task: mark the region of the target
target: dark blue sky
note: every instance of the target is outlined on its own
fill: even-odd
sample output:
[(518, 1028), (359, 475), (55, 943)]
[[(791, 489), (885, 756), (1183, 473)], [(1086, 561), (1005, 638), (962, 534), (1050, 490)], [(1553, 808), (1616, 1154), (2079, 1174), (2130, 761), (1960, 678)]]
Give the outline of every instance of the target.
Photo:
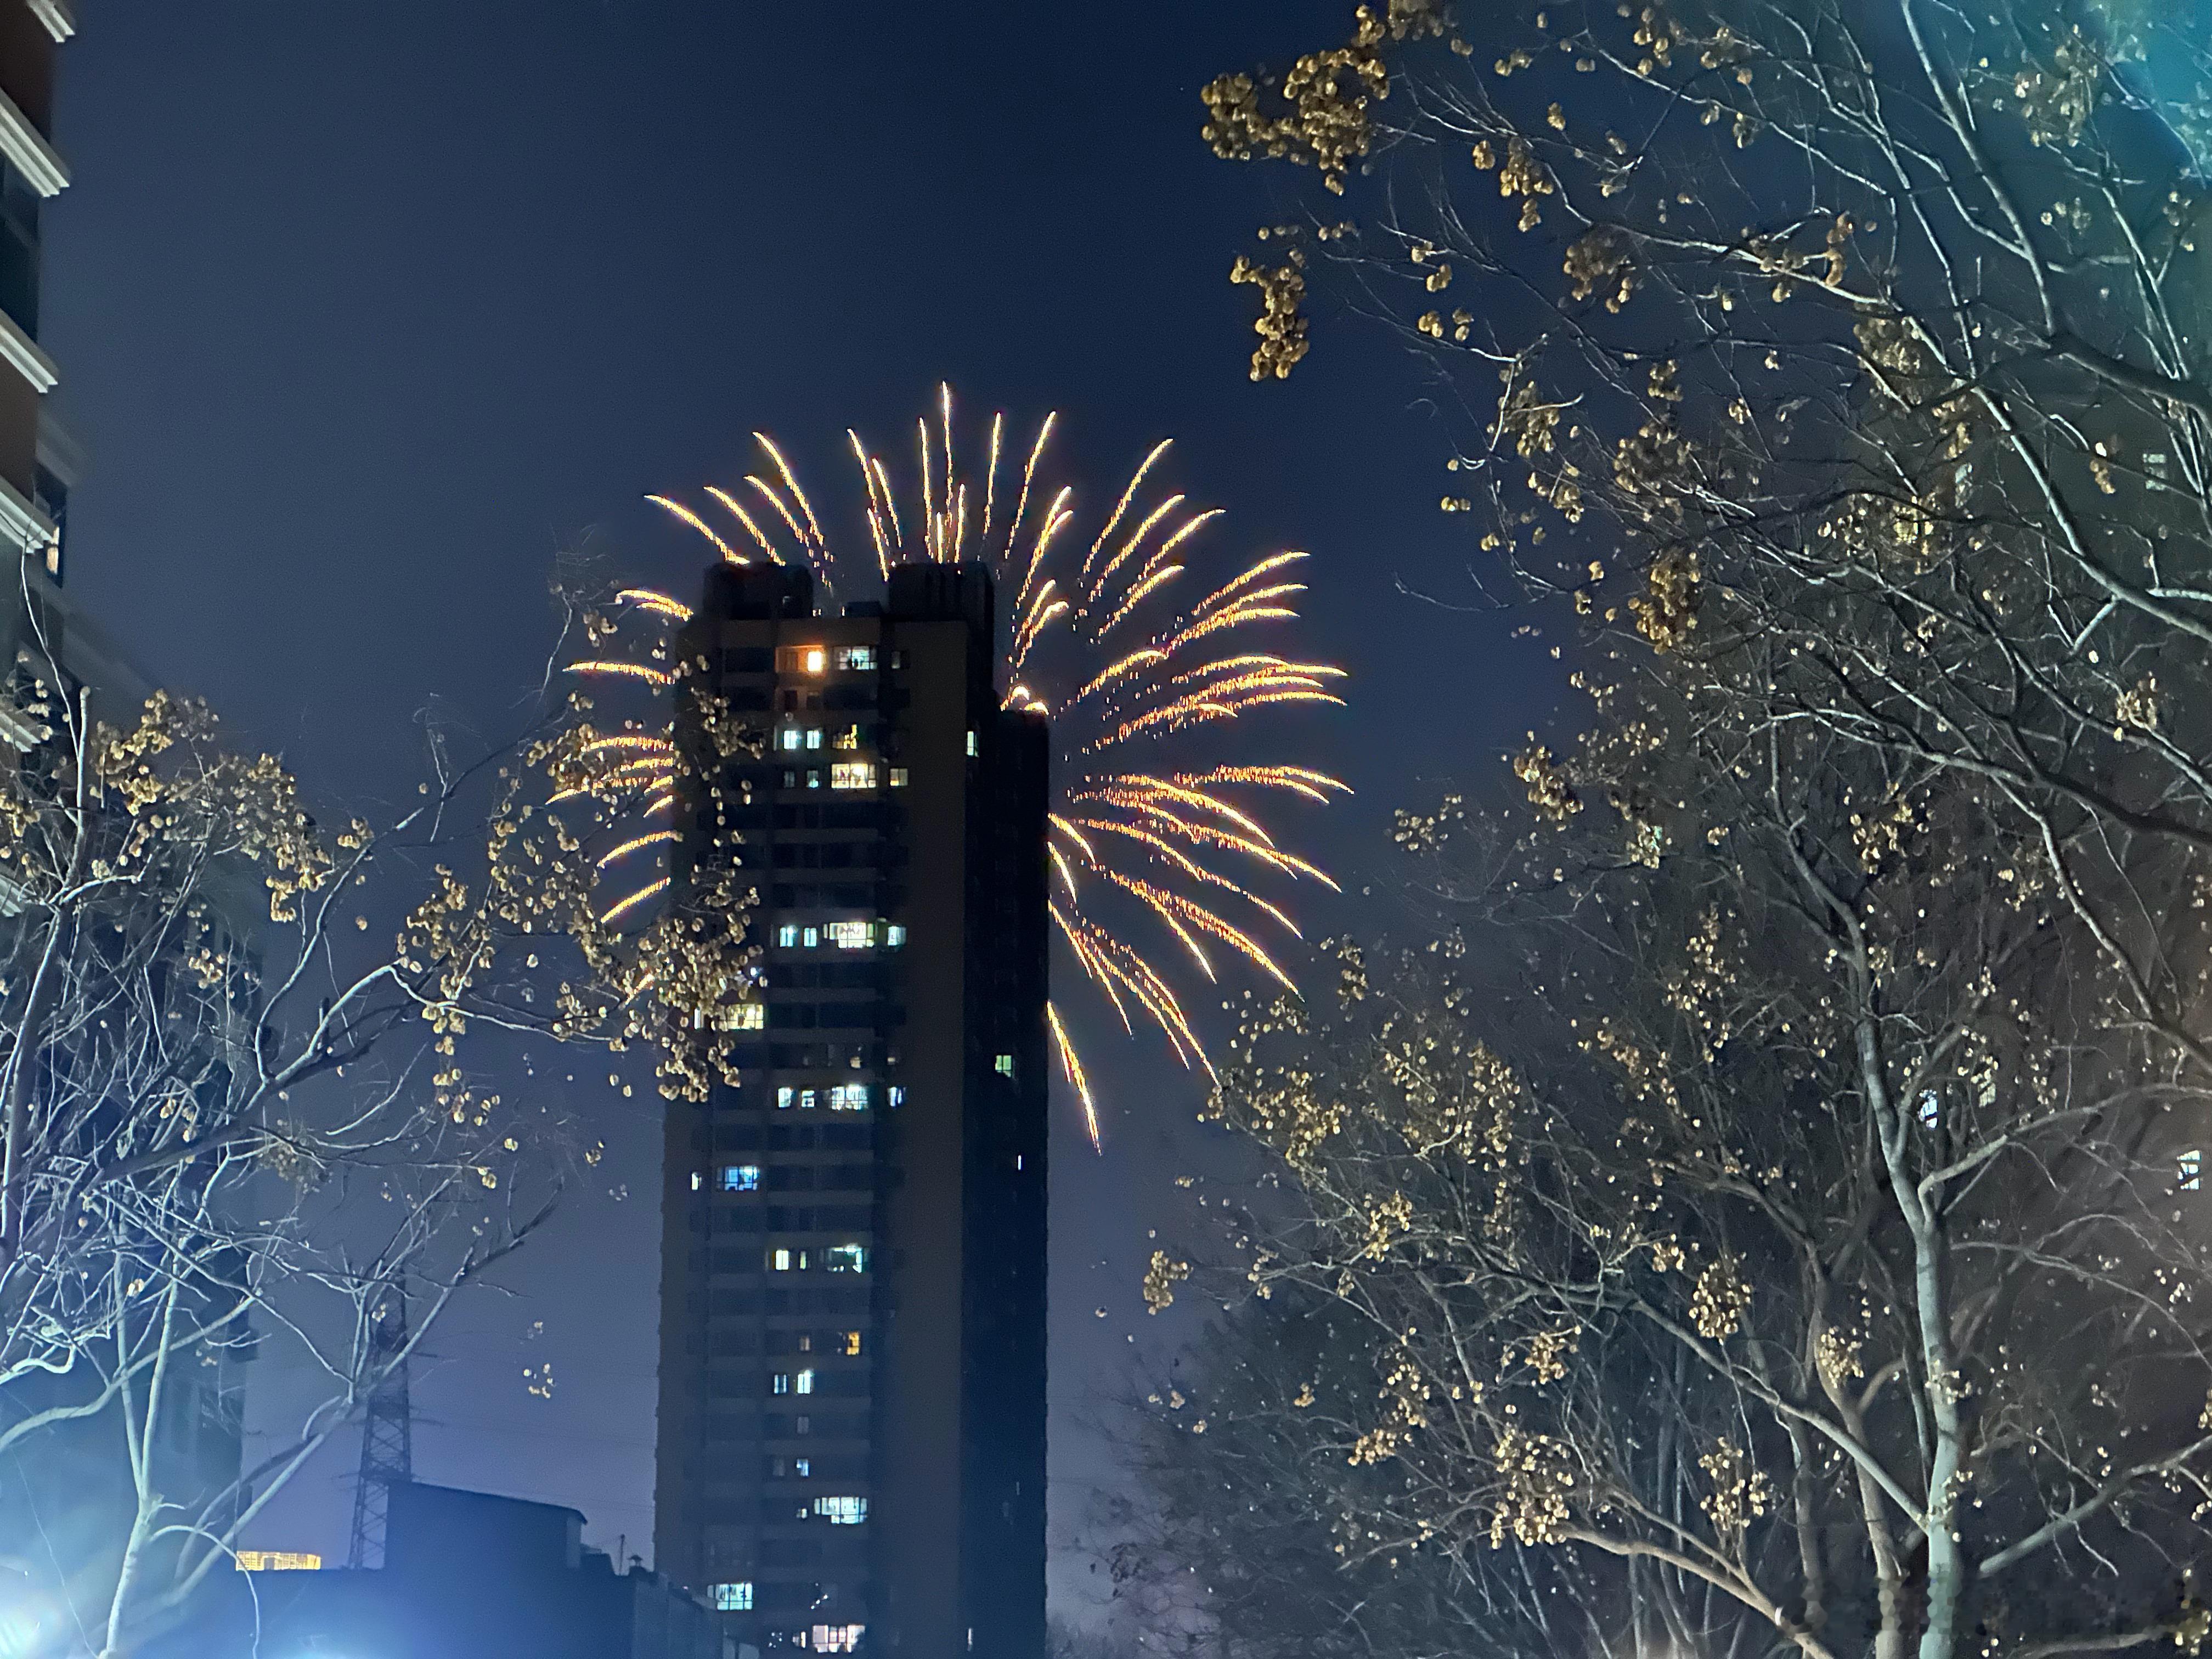
[[(100, 0), (65, 52), (58, 136), (76, 183), (51, 214), (47, 342), (63, 371), (58, 401), (93, 458), (72, 507), (71, 586), (155, 678), (205, 695), (258, 742), (281, 748), (323, 798), (365, 801), (412, 793), (412, 714), (431, 696), (495, 730), (543, 666), (551, 556), (592, 530), (643, 577), (690, 586), (699, 554), (640, 499), (735, 477), (750, 428), (778, 434), (817, 477), (839, 477), (848, 424), (895, 443), (942, 377), (971, 410), (1062, 411), (1066, 470), (1103, 490), (1160, 434), (1180, 439), (1181, 482), (1231, 511), (1231, 538), (1313, 551), (1310, 641), (1354, 671), (1352, 709), (1315, 720), (1312, 754), (1360, 790), (1313, 838), (1352, 896), (1385, 854), (1388, 807), (1425, 800), (1436, 778), (1486, 765), (1549, 698), (1552, 666), (1496, 617), (1449, 614), (1401, 597), (1395, 580), (1449, 590), (1469, 550), (1437, 508), (1447, 448), (1408, 362), (1372, 331), (1323, 312), (1314, 355), (1286, 386), (1246, 380), (1249, 294), (1224, 282), (1231, 257), (1267, 215), (1264, 174), (1213, 161), (1199, 139), (1198, 87), (1219, 70), (1328, 43), (1348, 29), (1350, 0), (1123, 0), (1112, 6), (672, 0)], [(508, 1280), (441, 1334), (416, 1445), (424, 1477), (575, 1504), (603, 1543), (649, 1535), (658, 1128), (647, 1109), (577, 1091), (611, 1144), (605, 1191), (579, 1197)], [(1107, 1464), (1073, 1410), (1112, 1382), (1141, 1315), (1135, 1280), (1168, 1177), (1193, 1150), (1195, 1090), (1145, 1046), (1107, 1055), (1109, 1155), (1092, 1159), (1065, 1113), (1054, 1160), (1055, 1515), (1065, 1533)], [(256, 1542), (340, 1551), (349, 1452), (307, 1477)], [(550, 1403), (525, 1395), (520, 1367), (550, 1359), (558, 1387)]]

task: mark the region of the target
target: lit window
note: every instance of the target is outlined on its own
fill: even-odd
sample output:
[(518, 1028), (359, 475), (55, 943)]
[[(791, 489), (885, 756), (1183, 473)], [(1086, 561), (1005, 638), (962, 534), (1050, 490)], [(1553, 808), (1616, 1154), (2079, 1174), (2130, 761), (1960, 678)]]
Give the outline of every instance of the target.
[(842, 669), (861, 670), (872, 670), (878, 665), (875, 647), (863, 645), (840, 647), (836, 653), (836, 665)]
[(875, 944), (875, 923), (865, 921), (831, 922), (825, 929), (830, 943), (837, 949), (852, 950), (868, 948)]
[(819, 789), (822, 786), (822, 772), (817, 769), (809, 770), (806, 775), (806, 787), (810, 789)]
[(793, 1392), (799, 1395), (811, 1395), (814, 1390), (815, 1373), (811, 1368), (795, 1373)]
[(323, 1563), (319, 1554), (307, 1553), (238, 1550), (234, 1558), (236, 1568), (240, 1571), (319, 1571)]
[(808, 927), (804, 929), (803, 942), (805, 948), (816, 948), (819, 943), (819, 930), (813, 927)]
[(814, 1500), (814, 1514), (829, 1519), (834, 1524), (859, 1524), (867, 1519), (868, 1498), (860, 1496), (823, 1496)]
[(787, 1248), (778, 1248), (769, 1251), (769, 1264), (770, 1270), (779, 1272), (793, 1271), (793, 1252)]
[(776, 1373), (772, 1379), (772, 1393), (778, 1395), (787, 1395), (790, 1391), (791, 1378), (788, 1373)]
[(754, 1607), (754, 1584), (750, 1580), (735, 1583), (719, 1583), (709, 1586), (711, 1603), (717, 1611), (731, 1612), (752, 1610)]
[(908, 787), (910, 775), (909, 769), (903, 767), (893, 767), (889, 769), (888, 780), (890, 787), (896, 788)]
[(702, 1176), (698, 1172), (694, 1170), (690, 1178), (691, 1190), (696, 1191), (701, 1190), (702, 1186)]
[(1940, 1097), (1936, 1091), (1929, 1090), (1923, 1092), (1918, 1103), (1918, 1118), (1923, 1127), (1932, 1129), (1938, 1126), (1940, 1112)]
[(848, 1357), (860, 1355), (862, 1351), (862, 1334), (859, 1331), (848, 1331), (840, 1334), (841, 1351)]
[(2179, 1188), (2185, 1191), (2196, 1191), (2201, 1189), (2203, 1156), (2201, 1150), (2191, 1149), (2182, 1152), (2178, 1161)]
[(886, 928), (885, 942), (888, 947), (895, 949), (902, 947), (907, 940), (908, 930), (903, 924), (891, 924)]
[(798, 1350), (802, 1352), (811, 1352), (812, 1349), (812, 1339), (811, 1334), (802, 1333), (798, 1336), (797, 1342)]
[(782, 781), (781, 787), (787, 789), (793, 789), (799, 787), (799, 774), (793, 769), (784, 769), (781, 775)]
[(801, 654), (801, 665), (804, 672), (811, 674), (817, 674), (823, 672), (826, 662), (826, 653), (819, 647), (805, 648)]
[(896, 1109), (903, 1105), (906, 1094), (905, 1085), (894, 1085), (887, 1086), (887, 1103), (890, 1108)]
[(759, 1030), (764, 1028), (765, 1007), (763, 1004), (755, 1001), (738, 1005), (731, 1012), (731, 1029), (740, 1030)]
[(994, 1060), (994, 1070), (999, 1074), (1011, 1079), (1014, 1074), (1014, 1057), (1010, 1054), (999, 1054)]
[(780, 747), (786, 750), (797, 750), (802, 746), (803, 739), (801, 732), (797, 728), (786, 728), (781, 734)]
[(815, 1625), (809, 1634), (812, 1650), (817, 1652), (857, 1652), (866, 1626), (860, 1623), (838, 1626)]
[(876, 783), (876, 769), (873, 763), (864, 761), (834, 763), (830, 769), (831, 787), (837, 789), (853, 790), (874, 788)]
[(832, 1085), (829, 1091), (829, 1107), (832, 1111), (863, 1111), (869, 1105), (869, 1086), (863, 1084)]
[(811, 1479), (811, 1459), (802, 1457), (793, 1460), (793, 1470), (797, 1479)]
[(795, 947), (799, 942), (799, 927), (795, 924), (786, 923), (778, 927), (777, 937), (777, 945), (787, 948)]
[(834, 740), (833, 745), (836, 750), (847, 751), (857, 750), (860, 746), (861, 729), (856, 723), (837, 734)]
[(817, 728), (810, 728), (805, 734), (805, 748), (811, 750), (818, 750), (822, 746), (822, 732)]
[(848, 1243), (828, 1247), (823, 1252), (825, 1270), (833, 1273), (861, 1273), (866, 1271), (867, 1252), (866, 1247), (857, 1243)]
[(791, 1086), (780, 1086), (777, 1090), (777, 1106), (779, 1109), (790, 1109), (794, 1103), (795, 1091)]
[(724, 1166), (721, 1174), (721, 1189), (726, 1192), (748, 1192), (759, 1190), (761, 1167), (753, 1165)]
[(980, 753), (978, 732), (971, 729), (967, 734), (967, 754), (971, 757), (977, 757)]
[(800, 1109), (808, 1110), (815, 1109), (817, 1103), (817, 1091), (810, 1088), (799, 1091), (799, 1104)]

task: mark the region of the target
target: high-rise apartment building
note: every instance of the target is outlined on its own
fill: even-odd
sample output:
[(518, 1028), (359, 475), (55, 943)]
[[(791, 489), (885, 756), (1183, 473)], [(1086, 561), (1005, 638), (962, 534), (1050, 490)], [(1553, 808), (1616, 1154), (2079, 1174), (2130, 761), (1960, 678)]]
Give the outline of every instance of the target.
[[(0, 678), (19, 694), (41, 684), (70, 695), (89, 687), (100, 713), (112, 720), (130, 719), (146, 687), (104, 635), (67, 603), (63, 592), (69, 496), (82, 465), (76, 447), (49, 406), (60, 371), (40, 341), (44, 295), (43, 220), (53, 200), (70, 185), (70, 172), (52, 139), (57, 50), (76, 29), (69, 0), (0, 0)], [(0, 740), (27, 754), (44, 741), (49, 725), (13, 707), (27, 698), (0, 696)]]
[(744, 1647), (897, 1654), (904, 1659), (1039, 1659), (1043, 1646), (1047, 1084), (1046, 732), (1042, 720), (999, 707), (992, 579), (981, 566), (927, 564), (894, 568), (883, 601), (817, 616), (806, 572), (786, 566), (717, 567), (678, 648), (708, 691), (763, 733), (763, 752), (732, 763), (746, 802), (720, 810), (692, 799), (674, 868), (678, 892), (704, 867), (734, 867), (757, 895), (750, 935), (763, 948), (758, 1028), (740, 1032), (741, 1084), (700, 1107), (671, 1106), (666, 1128), (656, 1551), (662, 1571), (705, 1588)]

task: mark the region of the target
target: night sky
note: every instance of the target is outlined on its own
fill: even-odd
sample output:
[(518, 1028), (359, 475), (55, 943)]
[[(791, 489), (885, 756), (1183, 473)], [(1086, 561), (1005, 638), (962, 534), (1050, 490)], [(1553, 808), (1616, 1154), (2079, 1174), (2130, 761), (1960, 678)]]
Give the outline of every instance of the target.
[[(1380, 921), (1389, 811), (1486, 766), (1547, 702), (1555, 668), (1499, 614), (1445, 611), (1404, 596), (1400, 583), (1466, 601), (1464, 520), (1438, 514), (1449, 432), (1425, 409), (1413, 366), (1376, 330), (1322, 306), (1314, 354), (1286, 386), (1248, 382), (1249, 294), (1224, 281), (1233, 254), (1269, 216), (1267, 175), (1212, 160), (1198, 137), (1198, 88), (1213, 73), (1329, 43), (1349, 28), (1350, 0), (1071, 6), (514, 0), (98, 0), (64, 52), (57, 135), (75, 184), (50, 211), (46, 341), (62, 369), (57, 405), (92, 457), (71, 507), (70, 586), (155, 679), (204, 695), (253, 742), (281, 750), (334, 811), (410, 796), (419, 773), (414, 714), (429, 700), (489, 733), (507, 727), (542, 671), (553, 624), (544, 586), (556, 552), (587, 538), (641, 578), (690, 589), (702, 547), (640, 499), (736, 480), (754, 427), (781, 437), (811, 479), (843, 481), (846, 426), (897, 447), (939, 379), (951, 379), (971, 416), (1062, 414), (1062, 468), (1095, 496), (1164, 434), (1179, 438), (1179, 484), (1228, 509), (1234, 544), (1311, 550), (1309, 645), (1352, 668), (1351, 709), (1304, 717), (1301, 754), (1356, 785), (1356, 801), (1309, 822), (1306, 848), (1345, 879), (1346, 906), (1304, 911), (1312, 933)], [(580, 1507), (593, 1541), (650, 1555), (659, 1126), (644, 1096), (622, 1102), (586, 1059), (562, 1103), (607, 1139), (610, 1157), (514, 1268), (440, 1329), (416, 1389), (420, 1476)], [(1109, 1152), (1093, 1158), (1065, 1105), (1054, 1156), (1054, 1528), (1062, 1589), (1084, 1583), (1084, 1504), (1114, 1468), (1094, 1427), (1146, 1326), (1135, 1283), (1178, 1169), (1203, 1156), (1197, 1087), (1149, 1042), (1109, 1044), (1098, 1022)], [(290, 1491), (250, 1543), (343, 1555), (353, 1443)], [(263, 1428), (288, 1397), (272, 1352), (254, 1408)], [(555, 1398), (529, 1397), (520, 1369), (550, 1361)]]

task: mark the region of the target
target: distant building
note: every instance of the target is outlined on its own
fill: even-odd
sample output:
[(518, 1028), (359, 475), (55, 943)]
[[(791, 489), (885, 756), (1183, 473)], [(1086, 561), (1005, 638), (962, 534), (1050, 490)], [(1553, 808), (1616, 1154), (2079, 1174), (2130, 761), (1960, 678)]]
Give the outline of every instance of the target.
[(894, 568), (884, 602), (816, 616), (807, 574), (787, 566), (713, 569), (702, 608), (678, 647), (710, 692), (763, 732), (766, 751), (732, 766), (750, 800), (722, 814), (696, 799), (681, 804), (676, 895), (702, 869), (735, 866), (758, 896), (751, 935), (764, 949), (760, 1024), (738, 1054), (743, 1085), (667, 1115), (656, 1559), (663, 1571), (703, 1586), (743, 1645), (932, 1659), (1040, 1659), (1044, 1644), (1047, 1047), (1046, 733), (1042, 720), (1000, 707), (991, 577), (978, 565)]
[[(620, 1571), (605, 1553), (581, 1547), (582, 1516), (573, 1509), (416, 1483), (403, 1483), (391, 1489), (383, 1567), (361, 1570), (258, 1571), (240, 1576), (224, 1622), (234, 1630), (258, 1629), (258, 1651), (291, 1659), (328, 1654), (354, 1659), (726, 1659), (722, 1639), (705, 1602), (641, 1567)], [(183, 1651), (211, 1652), (204, 1627)]]

